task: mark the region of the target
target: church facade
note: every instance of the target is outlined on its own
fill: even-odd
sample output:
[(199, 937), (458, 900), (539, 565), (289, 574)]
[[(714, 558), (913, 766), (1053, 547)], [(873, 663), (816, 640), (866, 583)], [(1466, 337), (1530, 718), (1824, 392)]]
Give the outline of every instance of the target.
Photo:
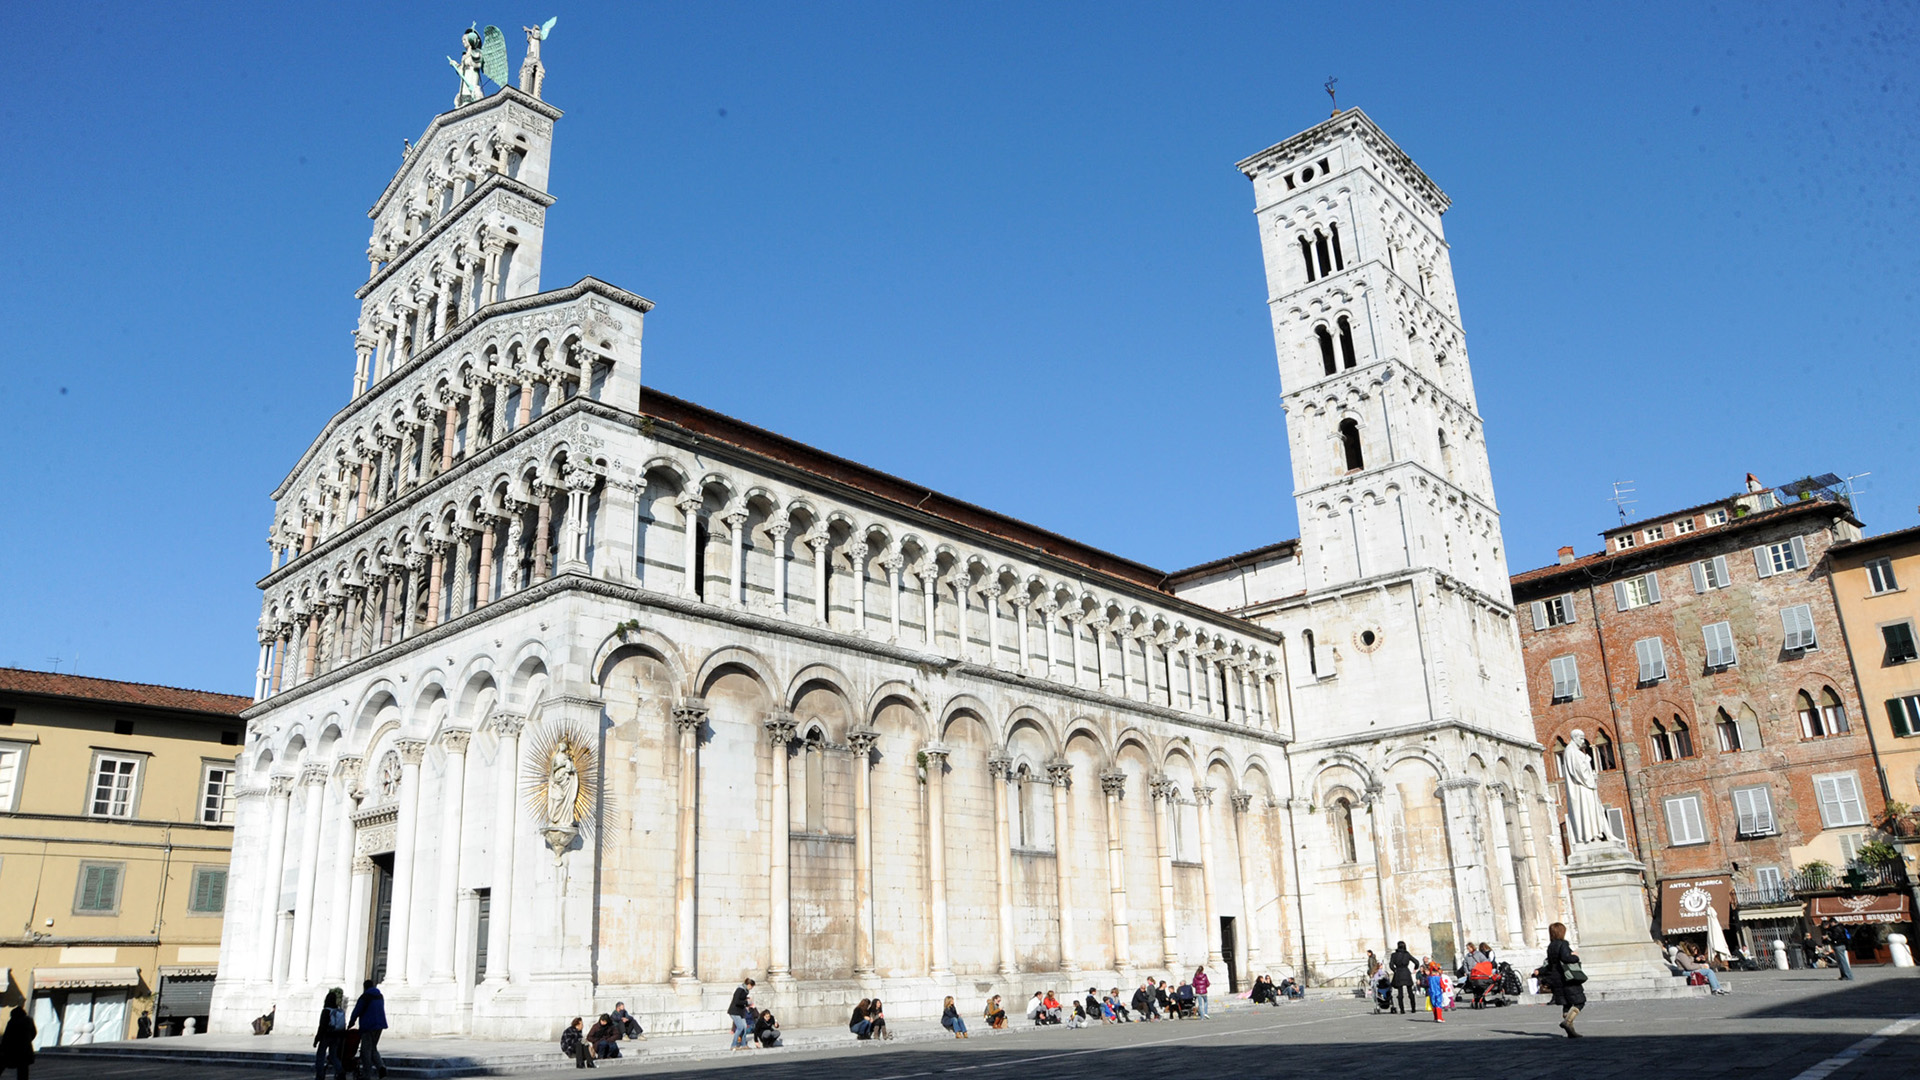
[(352, 393), (277, 489), (213, 1025), (238, 1031), (271, 1000), (289, 1008), (378, 977), (397, 1033), (549, 1037), (566, 1018), (626, 1001), (658, 1032), (723, 1028), (726, 997), (744, 975), (786, 1023), (839, 1022), (859, 997), (883, 997), (896, 1016), (937, 1015), (940, 1001), (1172, 977), (1204, 964), (1219, 984), (1294, 971), (1320, 983), (1356, 979), (1366, 950), (1403, 937), (1419, 952), (1476, 940), (1535, 945), (1560, 911), (1552, 809), (1531, 732), (1498, 525), (1439, 225), (1446, 197), (1355, 109), (1242, 163), (1258, 193), (1303, 539), (1171, 576), (651, 390), (640, 378), (645, 299), (591, 278), (543, 292), (540, 256), (555, 122), (532, 76), (435, 117), (375, 204)]

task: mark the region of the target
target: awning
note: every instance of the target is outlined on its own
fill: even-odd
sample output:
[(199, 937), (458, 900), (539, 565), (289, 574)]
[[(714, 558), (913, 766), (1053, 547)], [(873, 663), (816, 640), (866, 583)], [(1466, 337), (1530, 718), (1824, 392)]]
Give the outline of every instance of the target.
[(1909, 921), (1909, 897), (1902, 893), (1853, 896), (1829, 896), (1815, 897), (1812, 901), (1811, 916), (1817, 920), (1831, 919), (1840, 924), (1897, 923)]
[(4, 994), (11, 984), (11, 977), (10, 968), (0, 967), (0, 994)]
[(218, 964), (209, 964), (207, 965), (161, 965), (158, 969), (159, 975), (163, 978), (213, 977), (218, 976)]
[(136, 967), (63, 967), (32, 969), (33, 990), (88, 988), (112, 988), (138, 986), (141, 981), (140, 969)]
[(1743, 924), (1762, 922), (1799, 919), (1806, 914), (1806, 908), (1803, 902), (1743, 906), (1738, 910)]
[(1664, 880), (1660, 888), (1660, 918), (1662, 934), (1699, 933), (1707, 930), (1707, 912), (1710, 906), (1717, 914), (1723, 927), (1731, 925), (1731, 905), (1732, 893), (1730, 880), (1725, 874), (1694, 878)]

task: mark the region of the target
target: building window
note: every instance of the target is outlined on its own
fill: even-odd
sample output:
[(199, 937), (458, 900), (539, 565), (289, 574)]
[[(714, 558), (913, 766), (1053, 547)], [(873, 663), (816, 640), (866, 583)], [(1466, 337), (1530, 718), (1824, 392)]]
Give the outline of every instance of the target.
[(1669, 832), (1669, 842), (1671, 846), (1679, 846), (1706, 843), (1706, 836), (1698, 797), (1694, 795), (1668, 797), (1664, 802)]
[(1703, 517), (1706, 525), (1710, 526), (1725, 525), (1728, 519), (1727, 511), (1723, 508), (1708, 510)]
[(1617, 610), (1622, 611), (1630, 610), (1660, 601), (1660, 592), (1656, 574), (1649, 573), (1636, 577), (1613, 583)]
[(1920, 694), (1886, 700), (1886, 708), (1893, 733), (1899, 737), (1912, 737), (1920, 733)]
[(136, 788), (140, 761), (136, 758), (101, 754), (96, 756), (89, 811), (92, 816), (130, 818), (134, 815)]
[(1676, 536), (1689, 534), (1695, 531), (1695, 522), (1690, 518), (1685, 519), (1677, 519), (1672, 523), (1673, 531)]
[(1818, 644), (1813, 622), (1810, 605), (1802, 604), (1783, 608), (1780, 613), (1783, 627), (1784, 650), (1790, 652), (1801, 652), (1818, 649)]
[(1777, 867), (1763, 866), (1755, 869), (1754, 876), (1756, 886), (1761, 898), (1766, 901), (1783, 901), (1789, 899), (1781, 872)]
[(1738, 662), (1730, 622), (1724, 621), (1702, 627), (1706, 653), (1706, 667), (1711, 671), (1722, 670), (1733, 666)]
[(1351, 323), (1347, 316), (1343, 315), (1337, 319), (1338, 335), (1343, 368), (1352, 369), (1357, 365), (1357, 358), (1353, 340)]
[(1635, 546), (1635, 539), (1633, 533), (1624, 533), (1615, 537), (1615, 550), (1623, 550), (1631, 548)]
[(808, 733), (803, 751), (804, 773), (804, 830), (814, 833), (824, 833), (828, 830), (825, 815), (825, 746), (823, 733), (817, 727)]
[(1890, 557), (1867, 561), (1864, 565), (1868, 575), (1871, 592), (1877, 594), (1898, 590)]
[(1639, 669), (1639, 682), (1643, 685), (1650, 685), (1667, 678), (1667, 670), (1662, 639), (1655, 637), (1638, 640), (1634, 645)]
[(1820, 696), (1820, 711), (1825, 733), (1829, 735), (1846, 734), (1851, 730), (1844, 707), (1831, 687), (1824, 687)]
[(1651, 742), (1654, 759), (1659, 762), (1667, 762), (1693, 757), (1694, 751), (1690, 730), (1681, 717), (1675, 716), (1670, 725), (1655, 720), (1651, 736)]
[(1552, 626), (1571, 624), (1574, 620), (1574, 605), (1572, 593), (1533, 602), (1531, 606), (1535, 630), (1543, 630)]
[(218, 914), (223, 912), (228, 871), (225, 867), (200, 866), (193, 869), (188, 909), (192, 914)]
[(73, 910), (75, 914), (111, 915), (118, 913), (124, 866), (121, 862), (82, 862), (80, 866)]
[(1723, 707), (1718, 711), (1715, 727), (1719, 748), (1722, 752), (1737, 752), (1746, 748), (1739, 727)]
[(199, 819), (202, 824), (230, 825), (233, 821), (233, 784), (236, 771), (232, 766), (208, 764), (204, 769)]
[(0, 744), (0, 812), (12, 812), (16, 810), (18, 797), (22, 784), (27, 747), (20, 744)]
[(1712, 558), (1693, 563), (1690, 568), (1696, 592), (1702, 593), (1727, 587), (1730, 583), (1727, 561), (1724, 556), (1717, 556)]
[(1564, 656), (1550, 659), (1550, 667), (1553, 684), (1553, 703), (1571, 701), (1579, 696), (1579, 678), (1577, 668), (1577, 658), (1573, 656)]
[(1768, 836), (1776, 833), (1776, 828), (1769, 788), (1762, 786), (1734, 789), (1732, 795), (1737, 817), (1737, 837), (1742, 838)]
[(1885, 648), (1884, 663), (1888, 665), (1910, 662), (1920, 656), (1920, 652), (1916, 652), (1916, 641), (1912, 621), (1905, 621), (1881, 627)]
[(1806, 567), (1808, 563), (1803, 537), (1795, 536), (1786, 541), (1755, 547), (1754, 556), (1760, 577), (1765, 578), (1776, 574)]
[(1594, 739), (1590, 741), (1596, 768), (1603, 771), (1618, 769), (1617, 758), (1613, 743), (1604, 731), (1597, 731)]
[(1357, 862), (1357, 852), (1352, 819), (1352, 802), (1344, 797), (1335, 800), (1330, 809), (1330, 819), (1334, 834), (1335, 849), (1342, 863), (1351, 864)]
[(1813, 776), (1823, 827), (1827, 829), (1865, 825), (1866, 821), (1857, 775), (1853, 773), (1838, 773)]
[(1655, 525), (1644, 530), (1645, 540), (1649, 542), (1658, 541), (1664, 539), (1664, 530), (1662, 526)]
[(1338, 428), (1344, 455), (1345, 467), (1349, 472), (1358, 471), (1365, 468), (1360, 436), (1356, 420), (1349, 418), (1341, 421)]
[(1607, 807), (1605, 813), (1608, 822), (1610, 835), (1616, 839), (1624, 840), (1626, 836), (1626, 829), (1625, 816), (1621, 808)]
[(1338, 369), (1333, 339), (1327, 327), (1323, 325), (1315, 327), (1314, 332), (1319, 348), (1323, 365), (1324, 374), (1330, 376), (1336, 374)]
[(396, 752), (389, 752), (382, 759), (376, 779), (376, 790), (379, 804), (389, 804), (397, 802), (399, 796), (403, 772), (399, 757)]

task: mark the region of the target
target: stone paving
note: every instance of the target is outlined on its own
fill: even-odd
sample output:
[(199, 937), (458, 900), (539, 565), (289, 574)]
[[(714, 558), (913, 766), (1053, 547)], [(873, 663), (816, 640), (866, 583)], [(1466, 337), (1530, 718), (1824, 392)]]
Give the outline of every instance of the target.
[[(1215, 1009), (1214, 1021), (1102, 1027), (1081, 1030), (1016, 1028), (956, 1043), (929, 1022), (897, 1025), (902, 1037), (890, 1043), (856, 1043), (842, 1033), (792, 1031), (791, 1038), (814, 1047), (728, 1054), (723, 1036), (649, 1041), (638, 1048), (659, 1056), (603, 1063), (599, 1076), (669, 1073), (679, 1080), (718, 1079), (746, 1069), (762, 1080), (907, 1080), (953, 1073), (1109, 1080), (1114, 1076), (1195, 1077), (1329, 1076), (1368, 1077), (1411, 1074), (1421, 1080), (1610, 1080), (1672, 1069), (1690, 1080), (1722, 1076), (1854, 1080), (1920, 1077), (1920, 1029), (1887, 1033), (1900, 1020), (1920, 1017), (1920, 973), (1890, 969), (1862, 969), (1860, 980), (1847, 985), (1822, 972), (1747, 973), (1727, 976), (1734, 993), (1716, 998), (1598, 1004), (1580, 1018), (1584, 1040), (1567, 1041), (1557, 1029), (1558, 1011), (1539, 1005), (1453, 1012), (1443, 1026), (1427, 1016), (1375, 1015), (1359, 1000), (1317, 1000), (1264, 1009), (1239, 1001)], [(33, 1071), (37, 1080), (192, 1076), (215, 1080), (262, 1080), (296, 1075), (290, 1066), (188, 1064), (163, 1051), (134, 1060), (45, 1054)], [(416, 1040), (406, 1048), (432, 1047), (447, 1056), (512, 1049), (522, 1054), (508, 1068), (516, 1075), (556, 1076), (576, 1072), (554, 1052), (551, 1069), (523, 1055), (535, 1047), (461, 1040)]]

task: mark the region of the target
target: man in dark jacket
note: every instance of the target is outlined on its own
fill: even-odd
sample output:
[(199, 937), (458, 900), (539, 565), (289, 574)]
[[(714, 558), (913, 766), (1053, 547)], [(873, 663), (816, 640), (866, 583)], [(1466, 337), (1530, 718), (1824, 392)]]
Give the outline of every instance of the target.
[(358, 1026), (361, 1032), (360, 1047), (360, 1074), (364, 1077), (386, 1078), (387, 1070), (378, 1049), (380, 1037), (389, 1024), (384, 1010), (384, 999), (374, 980), (368, 979), (363, 984), (363, 992), (357, 1000), (348, 1021), (348, 1027)]
[(1391, 973), (1391, 998), (1394, 1002), (1392, 1013), (1411, 1013), (1414, 1006), (1414, 992), (1413, 971), (1417, 962), (1408, 950), (1404, 941), (1399, 941), (1388, 962)]
[(1154, 1004), (1153, 996), (1148, 988), (1148, 984), (1144, 984), (1135, 990), (1131, 1000), (1132, 1009), (1144, 1021), (1150, 1022), (1158, 1018)]

